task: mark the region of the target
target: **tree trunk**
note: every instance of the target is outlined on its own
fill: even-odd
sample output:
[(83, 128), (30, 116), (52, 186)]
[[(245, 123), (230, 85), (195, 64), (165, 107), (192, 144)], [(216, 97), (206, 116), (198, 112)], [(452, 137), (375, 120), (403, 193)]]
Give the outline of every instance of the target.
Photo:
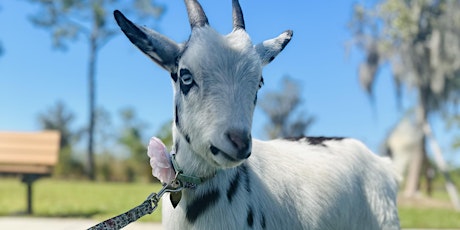
[(90, 180), (95, 180), (95, 170), (94, 147), (94, 143), (95, 121), (95, 116), (96, 94), (95, 96), (96, 88), (95, 76), (97, 57), (97, 49), (96, 36), (92, 35), (90, 38), (89, 63), (88, 61), (88, 72), (89, 102), (89, 116), (88, 139), (88, 150), (87, 148), (88, 154), (88, 176)]
[(445, 179), (445, 186), (455, 210), (460, 211), (460, 200), (458, 195), (457, 190), (451, 178), (447, 168), (447, 165), (442, 155), (441, 149), (432, 132), (431, 125), (427, 122), (424, 127), (424, 132), (427, 137), (430, 141), (430, 145), (434, 154), (435, 158), (434, 158), (439, 170), (441, 171)]
[[(409, 197), (414, 197), (419, 189), (421, 174), (422, 174), (423, 162), (425, 153), (424, 152), (424, 147), (420, 146), (420, 147), (416, 149), (413, 153), (412, 160), (410, 163), (405, 186), (404, 195), (404, 196)], [(425, 141), (422, 141), (424, 146)]]
[[(420, 178), (421, 178), (424, 161), (426, 158), (426, 150), (425, 146), (426, 140), (426, 136), (423, 132), (421, 143), (419, 147), (413, 152), (412, 160), (410, 163), (404, 192), (404, 196), (409, 197), (414, 197), (419, 189), (420, 182)], [(422, 89), (419, 89), (419, 98), (418, 105), (416, 113), (416, 121), (417, 129), (421, 131), (423, 130), (423, 126), (427, 121), (427, 112), (425, 104), (426, 100)]]

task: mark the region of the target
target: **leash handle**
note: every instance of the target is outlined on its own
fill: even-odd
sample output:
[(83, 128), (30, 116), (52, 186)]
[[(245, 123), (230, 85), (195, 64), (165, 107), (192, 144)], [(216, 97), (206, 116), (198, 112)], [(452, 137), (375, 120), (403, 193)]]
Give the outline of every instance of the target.
[(88, 228), (88, 230), (118, 230), (122, 228), (144, 216), (151, 213), (158, 207), (158, 203), (163, 195), (167, 192), (178, 192), (183, 189), (181, 181), (174, 181), (170, 184), (165, 184), (159, 192), (150, 194), (147, 198), (143, 203), (128, 211), (124, 213), (114, 217), (106, 220), (92, 227)]

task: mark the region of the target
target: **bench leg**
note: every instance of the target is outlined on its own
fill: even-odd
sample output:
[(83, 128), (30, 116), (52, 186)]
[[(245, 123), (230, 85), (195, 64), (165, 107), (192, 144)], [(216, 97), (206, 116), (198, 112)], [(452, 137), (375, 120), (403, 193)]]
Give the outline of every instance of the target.
[(27, 214), (31, 215), (32, 213), (32, 184), (33, 182), (31, 181), (29, 181), (25, 184), (27, 184)]
[(32, 197), (33, 193), (32, 186), (33, 182), (39, 178), (39, 176), (37, 175), (29, 174), (25, 174), (27, 175), (23, 175), (22, 182), (26, 184), (27, 188), (27, 209), (26, 214), (30, 215), (33, 213), (32, 204)]

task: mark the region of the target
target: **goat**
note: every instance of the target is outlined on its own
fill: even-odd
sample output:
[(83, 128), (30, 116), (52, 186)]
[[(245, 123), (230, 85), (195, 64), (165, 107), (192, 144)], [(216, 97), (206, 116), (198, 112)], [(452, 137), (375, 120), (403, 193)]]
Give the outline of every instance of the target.
[(178, 194), (172, 193), (163, 197), (163, 224), (165, 229), (369, 229), (399, 229), (399, 221), (396, 204), (397, 180), (389, 160), (376, 156), (358, 140), (343, 138), (308, 137), (297, 140), (281, 140), (263, 141), (252, 139), (250, 131), (257, 98), (257, 93), (263, 82), (262, 67), (271, 62), (285, 47), (294, 33), (289, 30), (274, 38), (254, 45), (245, 30), (244, 18), (238, 0), (233, 0), (233, 31), (227, 35), (221, 35), (211, 28), (201, 5), (195, 0), (184, 0), (192, 30), (187, 42), (179, 44), (153, 30), (137, 25), (130, 21), (119, 11), (114, 12), (116, 21), (129, 40), (158, 65), (170, 72), (174, 93), (173, 147), (175, 164), (179, 165), (183, 174), (202, 179), (202, 183), (189, 186)]

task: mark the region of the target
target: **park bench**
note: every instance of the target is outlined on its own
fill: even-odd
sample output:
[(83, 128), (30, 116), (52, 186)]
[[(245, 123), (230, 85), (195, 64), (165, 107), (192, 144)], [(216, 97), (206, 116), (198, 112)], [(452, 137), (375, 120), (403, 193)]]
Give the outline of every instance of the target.
[(0, 131), (0, 175), (18, 175), (22, 177), (22, 181), (27, 185), (27, 214), (32, 214), (32, 186), (33, 182), (41, 177), (51, 175), (53, 168), (57, 164), (60, 142), (60, 133), (56, 131), (30, 132), (8, 132)]

